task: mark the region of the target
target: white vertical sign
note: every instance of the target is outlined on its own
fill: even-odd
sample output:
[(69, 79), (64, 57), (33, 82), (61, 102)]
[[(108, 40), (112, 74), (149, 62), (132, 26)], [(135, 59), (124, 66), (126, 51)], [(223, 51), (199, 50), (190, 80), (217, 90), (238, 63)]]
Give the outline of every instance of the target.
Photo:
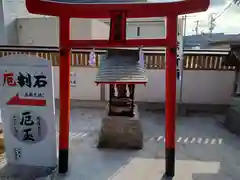
[(53, 89), (53, 78), (51, 62), (36, 56), (16, 55), (12, 55), (0, 58), (0, 78), (1, 106), (4, 135), (4, 142), (7, 161), (12, 164), (19, 164), (37, 166), (54, 167), (57, 165), (56, 132), (55, 111), (55, 107)]
[(71, 72), (70, 75), (70, 87), (76, 87), (77, 83), (77, 77), (75, 72)]
[(183, 62), (184, 55), (183, 50), (183, 18), (178, 18), (178, 22), (177, 29), (178, 27), (177, 34), (177, 70), (176, 68), (177, 74), (177, 102), (179, 102), (181, 101), (182, 87), (182, 82)]

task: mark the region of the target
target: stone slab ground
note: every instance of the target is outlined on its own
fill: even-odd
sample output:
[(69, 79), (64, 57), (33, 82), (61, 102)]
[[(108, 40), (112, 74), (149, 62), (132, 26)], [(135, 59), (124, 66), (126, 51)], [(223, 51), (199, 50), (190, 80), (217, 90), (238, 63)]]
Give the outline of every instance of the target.
[[(144, 146), (142, 150), (134, 151), (99, 150), (96, 148), (98, 140), (98, 136), (101, 125), (101, 118), (104, 113), (104, 109), (82, 108), (73, 108), (71, 111), (71, 131), (70, 154), (69, 172), (64, 175), (55, 175), (54, 179), (61, 180), (161, 180), (165, 170), (164, 153), (164, 125), (165, 118), (162, 112), (139, 111), (144, 134)], [(177, 119), (176, 150), (176, 175), (173, 180), (239, 180), (240, 174), (240, 138), (230, 133), (221, 126), (222, 116), (211, 114), (190, 114), (190, 117), (182, 117)]]

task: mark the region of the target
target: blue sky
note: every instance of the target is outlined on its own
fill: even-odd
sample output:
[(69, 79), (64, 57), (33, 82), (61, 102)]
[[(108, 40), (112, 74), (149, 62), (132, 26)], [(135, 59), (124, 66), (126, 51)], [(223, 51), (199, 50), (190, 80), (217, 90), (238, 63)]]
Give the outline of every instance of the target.
[[(203, 13), (193, 14), (189, 15), (189, 17), (187, 21), (187, 33), (190, 34), (194, 34), (193, 30), (195, 26), (195, 25), (194, 21), (199, 20), (200, 22), (200, 31), (202, 31), (206, 33), (209, 31), (208, 28), (209, 16), (211, 13), (215, 13), (222, 12), (231, 0), (211, 0), (211, 4), (208, 11)], [(218, 33), (216, 32), (233, 33), (240, 33), (240, 6), (232, 5), (220, 18), (216, 20), (216, 27), (213, 32)], [(172, 0), (151, 0), (154, 1), (161, 1), (159, 2), (174, 1)]]

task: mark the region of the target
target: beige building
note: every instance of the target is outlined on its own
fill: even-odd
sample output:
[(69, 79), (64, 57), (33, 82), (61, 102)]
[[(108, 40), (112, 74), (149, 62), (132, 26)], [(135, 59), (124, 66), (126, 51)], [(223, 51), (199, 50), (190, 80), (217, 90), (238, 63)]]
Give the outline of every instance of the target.
[[(17, 20), (17, 27), (18, 41), (19, 45), (26, 46), (59, 46), (59, 22), (57, 18), (53, 17), (37, 17), (35, 18), (22, 18)], [(71, 19), (71, 39), (84, 39), (82, 40), (89, 39), (106, 39), (109, 35), (108, 36), (109, 26), (97, 20), (81, 19)]]
[[(59, 23), (57, 18), (53, 17), (32, 17), (30, 18), (18, 18), (16, 27), (17, 29), (18, 44), (24, 46), (57, 46), (59, 43), (58, 38), (59, 40)], [(92, 19), (71, 19), (71, 39), (108, 39), (109, 35), (109, 20), (103, 19), (98, 20)], [(129, 19), (127, 23), (127, 39), (140, 38), (150, 38), (165, 37), (165, 31), (164, 18), (143, 18), (141, 19)]]
[[(165, 21), (163, 17), (159, 17), (161, 18), (129, 18), (127, 21), (127, 37), (130, 38), (150, 38), (165, 37)], [(109, 25), (110, 23), (108, 19), (102, 19), (101, 21)]]

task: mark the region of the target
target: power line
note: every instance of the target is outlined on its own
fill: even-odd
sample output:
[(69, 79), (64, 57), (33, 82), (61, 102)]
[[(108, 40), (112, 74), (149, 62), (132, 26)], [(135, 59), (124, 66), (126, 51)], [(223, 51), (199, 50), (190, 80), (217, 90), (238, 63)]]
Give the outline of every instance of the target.
[[(209, 31), (210, 35), (211, 35), (216, 26), (216, 22), (215, 21), (219, 19), (234, 3), (235, 5), (235, 1), (237, 0), (232, 0), (231, 2), (227, 4), (225, 8), (220, 12), (216, 13), (211, 13), (209, 17)], [(198, 21), (195, 21), (196, 25), (194, 29), (192, 30), (197, 34), (199, 34), (200, 20), (196, 20)], [(184, 15), (185, 22), (186, 24), (187, 19), (191, 18), (195, 18), (198, 16), (196, 15)]]
[(218, 20), (229, 8), (233, 5), (235, 1), (233, 0), (220, 12), (218, 13), (211, 13), (209, 19), (209, 34), (211, 35), (216, 26), (216, 20)]
[(223, 15), (234, 3), (234, 0), (230, 2), (224, 9), (224, 10), (219, 13), (218, 12), (216, 17), (214, 17), (214, 19), (215, 21)]

